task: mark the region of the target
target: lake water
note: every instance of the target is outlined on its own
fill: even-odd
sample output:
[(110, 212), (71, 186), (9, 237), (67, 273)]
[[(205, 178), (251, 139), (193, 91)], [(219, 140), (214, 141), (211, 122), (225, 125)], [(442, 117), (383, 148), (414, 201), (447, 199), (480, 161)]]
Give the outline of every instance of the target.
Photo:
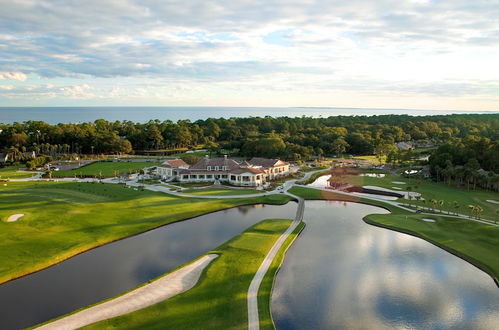
[(455, 329), (499, 329), (499, 289), (488, 275), (461, 259), (423, 240), (404, 234), (368, 225), (362, 221), (362, 217), (371, 213), (387, 213), (383, 209), (361, 204), (324, 201), (307, 201), (304, 217), (307, 226), (288, 251), (282, 268), (277, 275), (271, 304), (273, 316), (277, 329)]
[(203, 120), (209, 118), (254, 117), (262, 117), (266, 116), (279, 117), (283, 116), (294, 117), (300, 117), (304, 116), (317, 117), (364, 115), (368, 116), (394, 114), (405, 114), (417, 116), (428, 115), (441, 115), (457, 113), (498, 113), (486, 111), (426, 110), (388, 109), (348, 108), (291, 107), (287, 108), (265, 107), (0, 107), (0, 123), (6, 123), (21, 122), (29, 120), (39, 120), (54, 124), (61, 123), (94, 121), (98, 119), (105, 119), (111, 121), (120, 120), (129, 120), (135, 122), (144, 122), (155, 119), (177, 121), (183, 119), (188, 119), (192, 121)]
[(52, 267), (16, 280), (0, 285), (0, 329), (18, 329), (34, 325), (108, 298), (122, 293), (180, 266), (202, 255), (235, 236), (254, 224), (266, 218), (294, 218), (297, 204), (292, 202), (282, 206), (263, 205), (243, 206), (209, 214), (185, 221), (175, 223), (135, 236), (103, 246), (76, 256)]

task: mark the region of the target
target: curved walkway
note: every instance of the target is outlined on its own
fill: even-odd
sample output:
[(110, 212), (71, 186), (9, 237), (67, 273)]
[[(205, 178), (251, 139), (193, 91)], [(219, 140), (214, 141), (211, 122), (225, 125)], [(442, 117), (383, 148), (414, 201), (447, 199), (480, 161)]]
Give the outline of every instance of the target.
[(296, 228), (303, 219), (304, 210), (305, 204), (303, 199), (294, 195), (286, 193), (298, 200), (298, 206), (296, 215), (294, 220), (285, 232), (280, 236), (266, 256), (253, 278), (250, 284), (247, 294), (248, 322), (248, 330), (259, 330), (258, 293), (262, 281), (269, 268), (278, 252), (288, 237)]
[(188, 290), (192, 288), (198, 281), (203, 271), (218, 255), (214, 254), (209, 254), (184, 267), (165, 276), (153, 282), (113, 299), (57, 320), (35, 329), (76, 329), (93, 323), (111, 318), (142, 309), (165, 300)]

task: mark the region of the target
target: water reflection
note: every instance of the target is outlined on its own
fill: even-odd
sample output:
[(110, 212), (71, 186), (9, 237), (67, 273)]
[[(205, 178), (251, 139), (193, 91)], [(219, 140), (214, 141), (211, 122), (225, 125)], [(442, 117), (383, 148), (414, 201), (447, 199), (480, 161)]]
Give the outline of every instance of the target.
[(272, 302), (273, 315), (277, 329), (363, 329), (414, 328), (437, 329), (458, 328), (491, 329), (499, 327), (499, 291), (489, 276), (468, 263), (418, 238), (367, 225), (360, 218), (369, 213), (386, 213), (385, 210), (361, 204), (348, 203), (346, 208), (343, 203), (316, 201), (307, 203), (305, 217), (307, 225), (300, 237), (289, 250), (282, 268), (277, 277)]
[(92, 250), (37, 273), (0, 285), (0, 329), (15, 329), (33, 325), (121, 293), (177, 267), (207, 252), (233, 237), (252, 225), (266, 218), (293, 218), (296, 210), (296, 203), (289, 203), (283, 206), (258, 205), (254, 206), (245, 206), (213, 213), (190, 220), (176, 223)]

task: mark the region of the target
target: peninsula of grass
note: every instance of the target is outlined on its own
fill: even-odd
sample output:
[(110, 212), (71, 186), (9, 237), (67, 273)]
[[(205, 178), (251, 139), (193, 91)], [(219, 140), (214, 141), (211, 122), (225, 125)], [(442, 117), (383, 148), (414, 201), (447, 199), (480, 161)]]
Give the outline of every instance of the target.
[[(413, 192), (421, 193), (422, 199), (418, 201), (414, 199), (409, 202), (413, 205), (432, 207), (429, 202), (433, 199), (438, 201), (443, 200), (445, 204), (436, 206), (436, 210), (446, 213), (454, 213), (469, 214), (468, 205), (477, 205), (483, 208), (482, 217), (491, 220), (499, 220), (497, 212), (498, 208), (498, 204), (487, 202), (487, 200), (499, 200), (499, 194), (495, 192), (480, 189), (474, 190), (469, 190), (440, 182), (435, 182), (428, 179), (419, 179), (399, 177), (400, 176), (387, 175), (383, 177), (372, 177), (368, 176), (352, 175), (344, 178), (345, 182), (359, 187), (366, 186), (375, 186), (395, 190), (394, 187), (401, 188), (400, 191), (406, 191), (408, 187)], [(315, 179), (323, 174), (315, 173)], [(310, 183), (314, 181), (307, 180), (306, 184)], [(398, 184), (393, 182), (401, 182), (405, 184)], [(455, 201), (459, 207), (455, 207)]]
[[(138, 311), (88, 326), (84, 329), (119, 329), (124, 328), (133, 329), (247, 329), (247, 293), (250, 283), (264, 258), (277, 239), (291, 225), (291, 220), (269, 219), (259, 223), (209, 253), (215, 253), (220, 255), (206, 269), (195, 287), (186, 292), (157, 304)], [(268, 319), (260, 319), (267, 329), (272, 322)], [(261, 299), (268, 301), (270, 292), (267, 287), (263, 292), (267, 295)], [(287, 243), (291, 242), (298, 233), (296, 230), (289, 238)]]
[(85, 166), (76, 169), (65, 171), (52, 171), (52, 177), (99, 177), (113, 177), (122, 173), (130, 173), (137, 172), (146, 167), (156, 166), (160, 164), (160, 162), (113, 162), (101, 161), (99, 162), (95, 162)]
[(0, 180), (11, 179), (18, 179), (27, 178), (31, 177), (35, 175), (35, 173), (23, 172), (19, 171), (19, 168), (15, 166), (8, 166), (6, 167), (0, 168)]
[[(236, 199), (207, 199), (185, 198), (145, 190), (141, 191), (114, 184), (61, 182), (11, 182), (6, 186), (0, 185), (0, 283), (44, 268), (92, 248), (167, 224), (220, 210), (242, 205), (263, 203), (268, 204), (285, 204), (291, 199), (288, 195), (277, 195), (253, 197), (249, 196)], [(24, 214), (21, 220), (9, 223), (5, 221), (13, 214)]]
[(263, 191), (259, 191), (255, 189), (234, 189), (212, 188), (207, 188), (205, 189), (193, 189), (183, 190), (182, 192), (184, 193), (196, 195), (215, 195), (219, 196), (232, 195), (245, 195), (258, 194), (263, 193)]
[[(487, 273), (499, 284), (499, 239), (499, 227), (465, 219), (446, 216), (418, 214), (410, 212), (384, 202), (344, 195), (337, 193), (302, 187), (293, 187), (289, 192), (306, 199), (316, 199), (358, 202), (382, 207), (390, 210), (391, 214), (370, 214), (363, 219), (367, 223), (412, 235), (423, 239), (473, 264)], [(425, 218), (432, 218), (436, 222), (428, 222), (421, 220)]]

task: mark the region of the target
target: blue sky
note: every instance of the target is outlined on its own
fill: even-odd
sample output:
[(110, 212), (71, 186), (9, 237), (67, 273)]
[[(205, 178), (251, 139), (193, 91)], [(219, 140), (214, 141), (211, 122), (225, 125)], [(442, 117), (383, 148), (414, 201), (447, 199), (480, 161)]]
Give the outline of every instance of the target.
[(499, 110), (499, 2), (483, 0), (467, 1), (393, 0), (361, 1), (276, 0), (212, 1), (190, 0), (106, 0), (66, 1), (52, 0), (0, 0), (0, 106), (185, 105), (202, 106), (318, 106), (484, 110)]

